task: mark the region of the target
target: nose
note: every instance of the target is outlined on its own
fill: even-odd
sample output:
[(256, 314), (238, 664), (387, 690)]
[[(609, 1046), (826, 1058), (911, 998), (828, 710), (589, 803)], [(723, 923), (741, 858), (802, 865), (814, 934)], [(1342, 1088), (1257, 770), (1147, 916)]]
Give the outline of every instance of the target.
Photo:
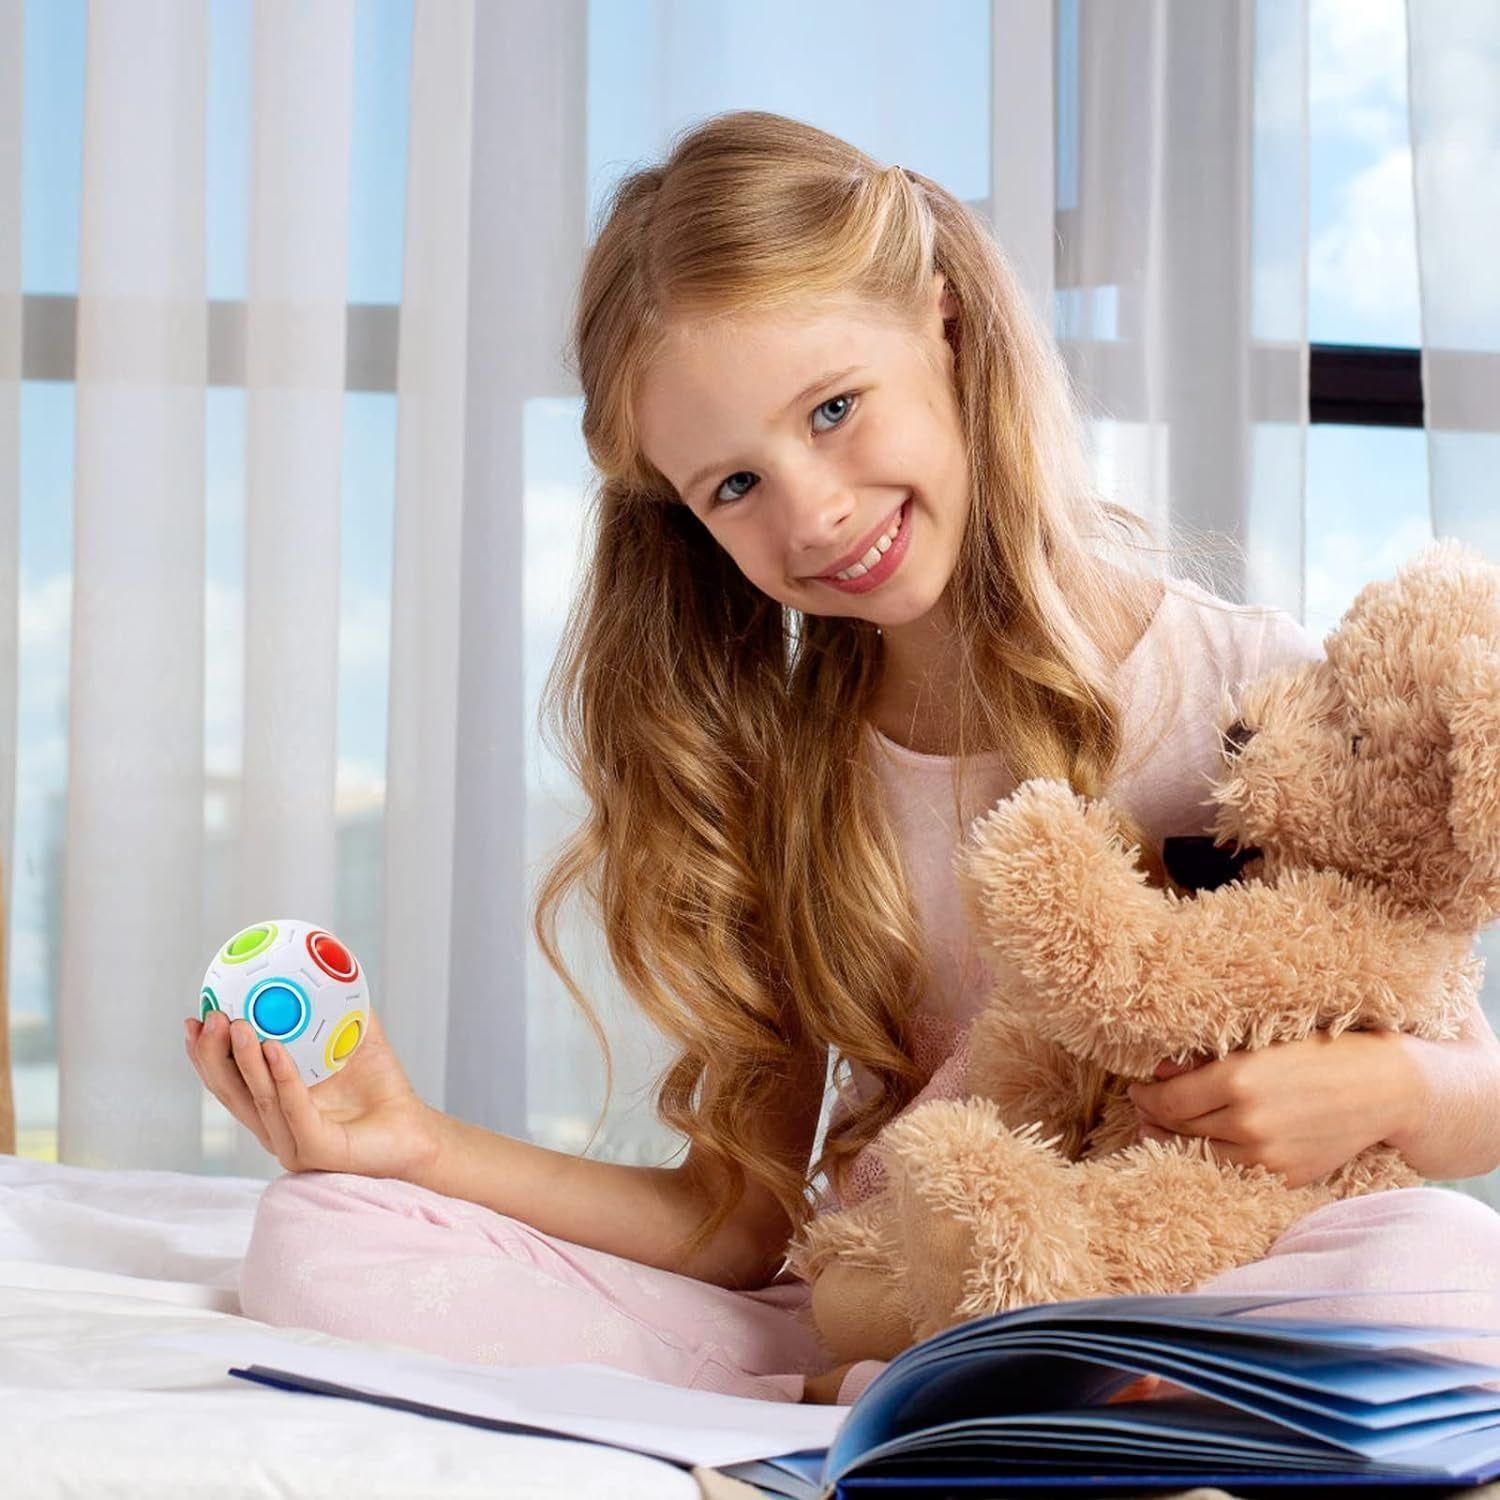
[(1242, 720), (1237, 719), (1220, 733), (1225, 757), (1231, 758), (1239, 754), (1256, 732), (1244, 724)]
[(845, 546), (854, 543), (856, 529), (851, 518), (857, 511), (857, 505), (844, 490), (816, 493), (805, 485), (788, 500), (786, 509), (788, 545), (799, 575), (812, 575), (820, 560), (831, 558), (839, 549), (837, 541), (843, 531)]

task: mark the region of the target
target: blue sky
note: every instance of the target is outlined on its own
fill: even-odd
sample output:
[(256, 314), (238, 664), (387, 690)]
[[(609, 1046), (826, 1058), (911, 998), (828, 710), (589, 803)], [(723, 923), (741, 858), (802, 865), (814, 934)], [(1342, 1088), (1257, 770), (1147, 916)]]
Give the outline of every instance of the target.
[[(916, 11), (902, 0), (866, 5), (855, 29), (844, 11), (775, 3), (705, 3), (676, 9), (673, 35), (664, 38), (651, 0), (613, 0), (590, 9), (588, 181), (591, 214), (621, 171), (660, 152), (669, 133), (691, 119), (726, 108), (757, 107), (797, 115), (940, 179), (963, 197), (987, 192), (988, 0), (951, 0)], [(1404, 23), (1401, 0), (1313, 0), (1310, 336), (1316, 341), (1417, 345), (1419, 326), (1405, 111)], [(66, 779), (66, 689), (71, 561), (73, 407), (70, 387), (28, 381), (22, 390), (22, 668), (13, 996), (17, 1013), (45, 1004), (40, 924), (46, 818)], [(355, 393), (345, 397), (339, 803), (347, 811), (378, 805), (383, 787), (395, 407), (392, 395)], [(1309, 429), (1308, 627), (1322, 634), (1365, 578), (1388, 572), (1428, 536), (1424, 434), (1320, 427)], [(30, 0), (25, 9), (22, 272), (27, 294), (75, 293), (86, 0)], [(352, 302), (400, 301), (411, 0), (357, 0), (348, 298)], [(208, 652), (205, 758), (212, 772), (238, 769), (242, 639), (240, 612), (244, 401), (240, 392), (213, 389), (207, 397)], [(209, 0), (207, 272), (210, 297), (241, 298), (246, 289), (251, 0)], [(528, 553), (570, 557), (585, 464), (574, 402), (539, 401), (528, 414)], [(568, 593), (567, 571), (534, 566), (528, 574), (528, 682), (535, 699)], [(915, 98), (943, 98), (945, 109), (900, 113), (868, 79), (887, 72), (898, 48)]]

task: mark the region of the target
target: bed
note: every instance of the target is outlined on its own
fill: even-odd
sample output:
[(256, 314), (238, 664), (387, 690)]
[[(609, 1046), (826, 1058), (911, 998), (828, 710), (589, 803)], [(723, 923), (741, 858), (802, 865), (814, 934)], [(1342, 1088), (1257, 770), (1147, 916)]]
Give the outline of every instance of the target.
[[(128, 1169), (94, 1170), (0, 1154), (0, 1494), (19, 1500), (127, 1497), (273, 1497), (277, 1500), (413, 1500), (418, 1497), (542, 1500), (605, 1497), (615, 1500), (754, 1500), (763, 1492), (724, 1476), (586, 1442), (483, 1430), (358, 1402), (277, 1390), (227, 1375), (225, 1361), (149, 1346), (154, 1336), (241, 1327), (261, 1337), (334, 1347), (400, 1348), (337, 1338), (313, 1330), (275, 1328), (240, 1316), (236, 1280), (263, 1180)], [(1198, 1488), (1158, 1500), (1234, 1500), (1219, 1489)], [(1477, 1500), (1500, 1500), (1500, 1484), (1453, 1493)]]
[(240, 1325), (284, 1340), (349, 1348), (352, 1342), (304, 1329), (274, 1329), (241, 1317), (235, 1287), (262, 1180), (165, 1171), (93, 1170), (0, 1154), (0, 1492), (19, 1500), (114, 1496), (269, 1497), (326, 1500), (426, 1497), (535, 1500), (600, 1496), (670, 1500), (760, 1493), (725, 1477), (586, 1442), (483, 1430), (358, 1402), (277, 1390), (227, 1375), (223, 1361), (146, 1346), (149, 1336)]

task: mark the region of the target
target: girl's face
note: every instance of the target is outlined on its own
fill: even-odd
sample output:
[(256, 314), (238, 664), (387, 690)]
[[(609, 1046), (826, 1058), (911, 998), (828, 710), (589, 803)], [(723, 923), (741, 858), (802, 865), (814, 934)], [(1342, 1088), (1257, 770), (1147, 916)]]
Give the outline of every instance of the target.
[[(943, 594), (958, 553), (969, 500), (965, 445), (953, 375), (953, 352), (942, 327), (958, 310), (937, 272), (920, 338), (854, 302), (822, 303), (816, 312), (769, 314), (673, 329), (661, 356), (641, 384), (637, 415), (646, 455), (751, 582), (778, 602), (808, 614), (860, 616), (883, 628), (904, 625), (925, 615)], [(849, 587), (823, 576), (861, 557), (870, 565), (872, 544), (878, 561)], [(896, 532), (889, 548), (879, 540)]]

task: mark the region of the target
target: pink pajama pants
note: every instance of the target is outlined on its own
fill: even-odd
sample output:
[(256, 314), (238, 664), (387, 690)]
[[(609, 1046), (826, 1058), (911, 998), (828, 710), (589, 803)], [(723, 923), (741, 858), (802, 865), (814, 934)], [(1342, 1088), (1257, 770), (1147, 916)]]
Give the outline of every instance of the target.
[[(264, 1322), (402, 1344), (460, 1361), (510, 1365), (591, 1362), (617, 1366), (670, 1384), (764, 1399), (800, 1402), (806, 1378), (836, 1363), (811, 1324), (808, 1286), (790, 1278), (754, 1291), (730, 1290), (546, 1235), (509, 1216), (402, 1181), (339, 1173), (289, 1173), (269, 1184), (260, 1199), (240, 1278), (242, 1314)], [(1335, 1202), (1312, 1212), (1282, 1234), (1265, 1258), (1212, 1278), (1197, 1290), (1226, 1292), (1378, 1290), (1390, 1294), (1358, 1299), (1361, 1318), (1500, 1328), (1500, 1213), (1452, 1189), (1413, 1187)], [(885, 1365), (863, 1360), (846, 1374), (839, 1392), (840, 1403), (852, 1402)], [(1441, 1352), (1500, 1361), (1500, 1339), (1441, 1345)], [(1461, 1288), (1473, 1296), (1402, 1297), (1402, 1291)], [(1310, 1301), (1301, 1307), (1311, 1316), (1331, 1309)]]

